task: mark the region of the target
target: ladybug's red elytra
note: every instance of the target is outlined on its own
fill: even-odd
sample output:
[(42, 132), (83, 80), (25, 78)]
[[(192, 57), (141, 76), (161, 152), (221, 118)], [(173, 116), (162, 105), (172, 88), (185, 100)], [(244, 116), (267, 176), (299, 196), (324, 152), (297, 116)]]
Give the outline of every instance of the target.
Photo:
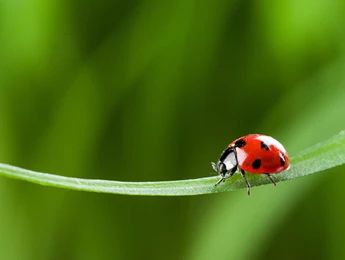
[(248, 195), (250, 195), (250, 185), (245, 175), (245, 171), (255, 174), (265, 174), (275, 186), (276, 184), (270, 174), (274, 174), (279, 173), (289, 168), (290, 164), (288, 155), (282, 144), (275, 139), (269, 136), (258, 134), (251, 134), (237, 139), (230, 144), (222, 154), (218, 162), (212, 164), (213, 169), (221, 175), (221, 179), (215, 184), (216, 186), (227, 179), (233, 176), (238, 167), (246, 183), (247, 187)]

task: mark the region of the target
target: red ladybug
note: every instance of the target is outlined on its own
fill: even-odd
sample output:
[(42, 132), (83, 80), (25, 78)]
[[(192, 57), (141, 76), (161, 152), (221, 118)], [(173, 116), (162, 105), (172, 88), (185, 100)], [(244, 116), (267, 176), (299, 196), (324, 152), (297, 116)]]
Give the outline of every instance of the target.
[[(212, 164), (213, 169), (221, 175), (221, 179), (216, 184), (216, 186), (232, 176), (236, 171), (238, 167), (247, 185), (248, 195), (250, 195), (250, 185), (245, 176), (245, 171), (255, 174), (265, 174), (275, 186), (276, 184), (271, 175), (272, 174), (278, 173), (288, 169), (290, 164), (288, 155), (282, 144), (275, 139), (269, 136), (258, 134), (251, 134), (234, 140), (222, 154), (217, 164), (213, 163)], [(226, 176), (227, 172), (230, 175)]]

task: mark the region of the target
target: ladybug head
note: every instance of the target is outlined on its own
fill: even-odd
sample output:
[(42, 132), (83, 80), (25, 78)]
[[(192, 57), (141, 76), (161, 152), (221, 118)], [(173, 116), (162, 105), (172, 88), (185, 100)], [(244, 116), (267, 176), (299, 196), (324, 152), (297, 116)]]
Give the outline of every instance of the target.
[(227, 171), (226, 165), (223, 162), (219, 161), (218, 160), (217, 164), (216, 164), (212, 162), (212, 168), (218, 173), (222, 175), (226, 175), (225, 174)]
[(218, 173), (223, 176), (225, 176), (226, 173), (231, 170), (236, 170), (237, 168), (238, 163), (237, 161), (236, 150), (232, 147), (228, 147), (222, 154), (219, 160), (218, 160), (217, 164), (213, 163), (212, 164), (213, 169)]

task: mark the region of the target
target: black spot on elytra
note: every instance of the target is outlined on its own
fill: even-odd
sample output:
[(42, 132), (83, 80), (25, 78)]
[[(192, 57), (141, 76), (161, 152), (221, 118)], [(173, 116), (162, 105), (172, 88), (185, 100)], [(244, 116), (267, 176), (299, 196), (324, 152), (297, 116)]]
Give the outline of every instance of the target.
[(281, 152), (280, 155), (280, 161), (282, 168), (285, 164), (285, 158), (283, 154)]
[(254, 160), (254, 162), (252, 164), (253, 169), (259, 169), (261, 166), (261, 159), (258, 159)]
[(241, 139), (237, 140), (235, 143), (235, 147), (241, 148), (242, 147), (246, 145), (246, 144), (245, 140)]
[(261, 148), (263, 148), (267, 150), (268, 151), (270, 149), (268, 145), (262, 141), (261, 142)]

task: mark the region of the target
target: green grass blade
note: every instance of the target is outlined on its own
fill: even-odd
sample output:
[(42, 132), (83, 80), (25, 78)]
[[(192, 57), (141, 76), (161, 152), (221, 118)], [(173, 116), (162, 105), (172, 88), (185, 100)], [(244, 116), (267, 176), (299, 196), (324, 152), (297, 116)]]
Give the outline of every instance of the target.
[[(214, 184), (220, 177), (214, 177), (176, 181), (146, 182), (125, 182), (102, 180), (96, 180), (67, 177), (51, 174), (36, 172), (5, 164), (0, 164), (0, 175), (48, 186), (77, 190), (93, 192), (135, 195), (166, 196), (178, 196), (208, 194), (234, 190), (245, 188), (245, 185), (240, 176), (235, 176), (223, 183), (215, 188)], [(302, 152), (298, 155), (291, 158), (291, 165), (290, 169), (280, 174), (274, 176), (275, 181), (278, 182), (293, 179), (328, 169), (345, 163), (345, 130), (328, 140), (318, 144)], [(248, 179), (252, 187), (270, 183), (266, 176), (258, 175), (248, 174)]]

